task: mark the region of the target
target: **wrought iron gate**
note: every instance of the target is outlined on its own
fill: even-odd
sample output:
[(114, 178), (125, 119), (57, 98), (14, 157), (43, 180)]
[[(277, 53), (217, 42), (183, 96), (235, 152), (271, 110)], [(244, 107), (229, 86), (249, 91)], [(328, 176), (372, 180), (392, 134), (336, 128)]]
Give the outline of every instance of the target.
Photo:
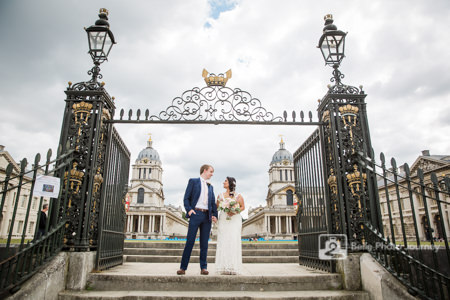
[(323, 160), (322, 138), (318, 127), (312, 134), (294, 154), (295, 185), (295, 189), (297, 196), (300, 201), (297, 212), (298, 230), (299, 260), (301, 264), (331, 272), (334, 272), (334, 263), (330, 260), (320, 260), (318, 255), (319, 251), (319, 235), (330, 233), (330, 221), (326, 218), (330, 216), (330, 206), (329, 197), (325, 188)]
[(73, 165), (74, 176), (77, 181), (77, 189), (69, 202), (67, 210), (67, 222), (64, 245), (66, 249), (77, 251), (97, 250), (96, 268), (103, 269), (122, 263), (123, 243), (124, 236), (123, 232), (125, 215), (124, 204), (130, 160), (130, 154), (112, 123), (108, 122), (114, 114), (115, 110), (114, 99), (105, 91), (103, 83), (98, 83), (94, 76), (90, 81), (77, 83), (73, 85), (70, 82), (66, 92), (67, 96), (66, 105), (61, 135), (61, 144), (67, 143), (75, 149)]
[[(343, 249), (350, 250), (349, 245), (362, 245), (364, 241), (364, 229), (363, 222), (368, 221), (378, 230), (382, 229), (379, 204), (376, 191), (376, 177), (373, 171), (366, 169), (362, 170), (359, 156), (373, 157), (364, 99), (366, 95), (361, 89), (343, 84), (335, 78), (336, 84), (330, 87), (327, 93), (321, 101), (318, 110), (321, 125), (294, 154), (294, 165), (296, 172), (296, 184), (298, 195), (301, 200), (298, 213), (299, 225), (299, 239), (300, 263), (333, 272), (335, 269), (333, 260), (319, 260), (319, 250), (323, 245), (318, 243), (320, 234), (332, 234), (341, 235), (344, 239), (339, 241)], [(366, 190), (368, 186), (367, 197), (361, 197), (361, 191)]]
[(99, 219), (99, 229), (98, 246), (96, 262), (96, 269), (101, 270), (109, 268), (123, 263), (123, 254), (124, 236), (125, 220), (126, 216), (124, 199), (127, 191), (128, 178), (130, 161), (130, 153), (114, 127), (110, 124), (111, 129), (109, 130), (108, 143), (106, 154), (106, 161), (102, 193), (100, 203), (101, 203)]

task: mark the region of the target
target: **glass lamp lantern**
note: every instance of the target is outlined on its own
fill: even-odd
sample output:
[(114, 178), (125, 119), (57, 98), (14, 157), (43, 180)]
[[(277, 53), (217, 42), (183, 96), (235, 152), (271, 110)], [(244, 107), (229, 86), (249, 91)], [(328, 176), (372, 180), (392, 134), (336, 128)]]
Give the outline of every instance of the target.
[(333, 24), (333, 18), (331, 14), (329, 14), (324, 17), (325, 25), (323, 30), (323, 34), (320, 39), (318, 47), (321, 51), (326, 65), (335, 66), (339, 66), (342, 60), (345, 56), (345, 41), (346, 33), (337, 29), (336, 25)]
[(114, 43), (116, 43), (113, 34), (109, 28), (108, 17), (108, 10), (102, 7), (99, 12), (99, 18), (101, 18), (94, 23), (96, 24), (85, 29), (88, 36), (89, 48), (89, 52), (94, 62), (94, 64), (98, 65), (104, 62), (108, 57)]

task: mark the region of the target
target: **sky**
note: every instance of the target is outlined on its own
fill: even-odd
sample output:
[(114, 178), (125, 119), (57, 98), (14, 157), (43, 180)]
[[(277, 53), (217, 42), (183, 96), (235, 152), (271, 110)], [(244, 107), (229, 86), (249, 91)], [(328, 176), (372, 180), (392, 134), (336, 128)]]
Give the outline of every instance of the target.
[[(108, 1), (42, 0), (0, 0), (0, 144), (18, 161), (25, 157), (31, 161), (36, 153), (45, 154), (49, 148), (56, 149), (60, 133), (67, 82), (89, 81), (87, 72), (92, 66), (84, 27), (89, 27), (97, 20), (99, 8), (106, 7), (109, 11), (110, 28), (117, 42), (109, 56), (109, 60), (100, 66), (107, 92), (115, 98), (117, 109), (149, 110), (151, 114), (158, 114), (186, 90), (205, 86), (202, 76), (203, 68), (213, 73), (224, 73), (231, 68), (233, 74), (226, 86), (242, 89), (261, 101), (262, 106), (275, 115), (282, 115), (283, 111), (312, 111), (316, 119), (317, 100), (326, 94), (332, 69), (325, 65), (317, 44), (322, 33), (324, 15), (332, 13), (338, 29), (347, 32), (346, 56), (339, 68), (345, 76), (343, 84), (364, 87), (373, 147), (377, 158), (382, 151), (388, 158), (395, 157), (398, 163), (413, 163), (423, 149), (438, 155), (450, 154), (449, 132), (450, 126), (450, 37), (447, 26), (450, 15), (450, 1), (436, 0), (432, 3), (420, 0), (347, 1), (201, 0)], [(118, 124), (117, 129), (131, 152), (132, 164), (147, 143), (148, 133), (152, 133), (153, 145), (160, 155), (164, 169), (163, 180), (166, 204), (181, 205), (188, 178), (198, 177), (200, 165), (208, 163), (216, 167), (212, 182), (216, 193), (223, 192), (222, 183), (227, 175), (237, 179), (237, 189), (244, 197), (247, 207), (265, 205), (270, 160), (277, 149), (282, 134), (288, 150), (293, 153), (314, 130), (314, 126), (197, 125), (140, 124), (134, 125)]]

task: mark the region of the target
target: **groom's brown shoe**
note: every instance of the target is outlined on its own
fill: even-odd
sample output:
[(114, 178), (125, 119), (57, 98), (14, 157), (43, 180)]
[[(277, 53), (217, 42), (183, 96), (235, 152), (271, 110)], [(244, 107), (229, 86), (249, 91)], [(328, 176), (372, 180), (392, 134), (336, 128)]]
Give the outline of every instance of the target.
[(177, 272), (177, 275), (185, 275), (185, 270), (181, 269), (180, 268)]
[(199, 274), (203, 275), (207, 275), (210, 273), (205, 269), (201, 269), (201, 273)]

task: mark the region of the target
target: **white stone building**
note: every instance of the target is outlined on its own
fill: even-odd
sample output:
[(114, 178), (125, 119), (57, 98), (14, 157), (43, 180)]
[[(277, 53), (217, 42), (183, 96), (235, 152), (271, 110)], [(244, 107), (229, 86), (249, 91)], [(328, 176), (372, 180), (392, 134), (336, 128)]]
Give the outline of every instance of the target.
[(133, 239), (160, 239), (168, 237), (186, 237), (188, 222), (182, 218), (182, 212), (181, 207), (177, 208), (171, 205), (164, 205), (164, 196), (162, 179), (163, 167), (158, 153), (152, 146), (152, 140), (150, 138), (146, 147), (139, 154), (132, 168), (132, 172), (130, 186), (127, 197), (129, 204), (127, 214), (127, 221), (125, 230), (126, 238)]
[[(30, 192), (32, 178), (25, 175), (22, 188), (19, 196), (12, 234), (13, 239), (21, 238), (25, 224), (27, 208), (30, 201), (31, 190)], [(8, 184), (8, 188), (12, 190), (7, 192), (1, 213), (0, 220), (0, 239), (5, 239), (8, 237), (12, 222), (14, 209), (17, 199), (17, 189), (11, 189), (18, 186), (18, 178), (12, 178)], [(32, 196), (30, 207), (30, 212), (25, 230), (25, 239), (32, 239), (35, 233), (37, 216), (40, 211), (39, 205), (40, 197)], [(9, 163), (13, 164), (13, 177), (17, 176), (20, 172), (20, 165), (16, 162), (8, 152), (4, 150), (4, 146), (0, 144), (0, 183), (3, 183), (6, 175), (6, 169)], [(43, 200), (43, 204), (48, 203), (48, 199), (44, 198)], [(1, 204), (3, 195), (0, 193), (0, 206)], [(3, 190), (4, 186), (1, 186), (1, 190)]]
[(266, 239), (277, 239), (289, 240), (297, 238), (297, 228), (296, 213), (298, 200), (295, 194), (294, 177), (294, 169), (293, 156), (285, 147), (285, 142), (281, 138), (280, 149), (273, 155), (269, 170), (269, 180), (268, 191), (266, 199), (266, 207), (249, 208), (248, 215), (248, 219), (243, 223), (242, 236), (244, 238), (262, 237)]
[[(440, 193), (441, 207), (441, 214), (434, 196), (433, 186), (431, 180), (431, 173), (435, 173), (439, 181), (450, 175), (450, 155), (431, 155), (429, 151), (425, 149), (410, 167), (411, 179), (413, 183), (411, 184), (413, 201), (412, 206), (410, 201), (409, 192), (404, 178), (404, 174), (403, 166), (399, 168), (399, 185), (400, 203), (407, 240), (416, 240), (413, 215), (416, 218), (419, 238), (422, 241), (426, 241), (432, 238), (438, 239), (443, 238), (443, 230), (448, 234), (450, 231), (450, 204), (450, 197), (444, 193)], [(391, 237), (391, 230), (389, 216), (389, 208), (392, 214), (392, 223), (395, 236), (398, 240), (402, 240), (402, 232), (399, 207), (399, 203), (397, 199), (397, 191), (394, 184), (389, 180), (387, 186), (390, 202), (388, 207), (384, 182), (381, 178), (378, 182), (382, 220), (384, 231), (386, 237)], [(418, 168), (422, 168), (424, 175), (424, 183), (426, 187), (425, 191), (427, 208), (431, 220), (427, 222), (425, 211), (425, 202), (421, 194), (421, 189), (417, 172)], [(443, 185), (440, 190), (446, 190)], [(431, 230), (427, 227), (430, 222)]]

